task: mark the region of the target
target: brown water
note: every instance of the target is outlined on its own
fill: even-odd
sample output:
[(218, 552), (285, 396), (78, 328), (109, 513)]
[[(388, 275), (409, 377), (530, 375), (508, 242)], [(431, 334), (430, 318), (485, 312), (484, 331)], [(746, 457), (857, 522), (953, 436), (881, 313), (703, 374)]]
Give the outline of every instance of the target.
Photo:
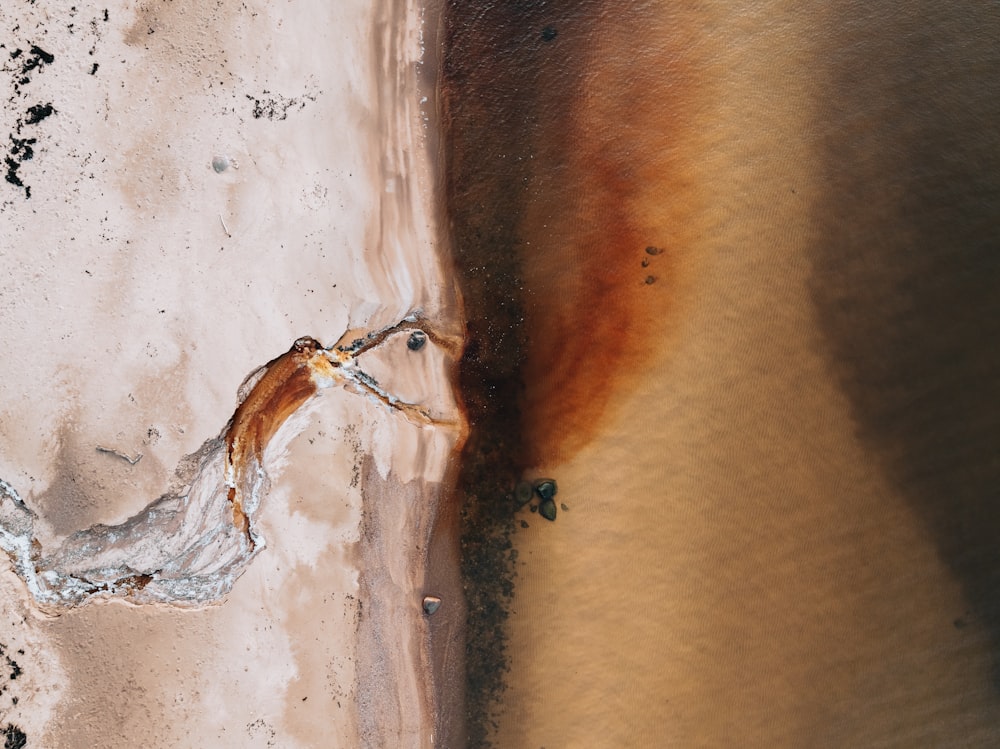
[[(999, 9), (983, 2), (948, 11), (924, 2), (885, 13), (857, 3), (838, 7), (762, 2), (733, 15), (724, 4), (672, 5), (599, 2), (470, 4), (453, 0), (447, 14), (443, 88), (449, 143), (449, 197), (456, 256), (473, 334), (463, 382), (473, 425), (464, 478), (467, 523), (465, 569), (470, 599), (471, 733), (474, 745), (489, 732), (496, 746), (994, 746), (1000, 733), (997, 662), (1000, 651), (1000, 347), (1000, 256)], [(553, 524), (524, 509), (514, 517), (506, 492), (520, 475), (557, 477), (562, 510)], [(489, 731), (487, 698), (493, 696), (497, 720)], [(514, 567), (513, 591), (502, 572)]]

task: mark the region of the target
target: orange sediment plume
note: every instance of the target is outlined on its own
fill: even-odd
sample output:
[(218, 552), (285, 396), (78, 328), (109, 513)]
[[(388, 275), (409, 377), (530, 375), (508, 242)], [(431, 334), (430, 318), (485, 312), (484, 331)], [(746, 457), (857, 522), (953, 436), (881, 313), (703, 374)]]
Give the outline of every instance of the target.
[[(562, 99), (559, 106), (545, 105), (551, 119), (534, 130), (537, 194), (528, 202), (521, 228), (525, 318), (528, 341), (522, 378), (525, 386), (522, 418), (526, 462), (535, 466), (566, 460), (603, 428), (608, 407), (620, 393), (632, 391), (650, 372), (655, 354), (684, 314), (683, 301), (691, 284), (692, 253), (705, 229), (703, 214), (707, 199), (694, 171), (691, 153), (698, 148), (700, 123), (697, 103), (705, 88), (698, 58), (701, 53), (681, 17), (667, 29), (653, 18), (643, 20), (638, 12), (632, 23), (600, 25), (598, 34), (561, 34), (555, 41), (571, 49), (585, 75), (571, 89), (543, 79), (541, 88)], [(550, 79), (568, 74), (557, 67)], [(623, 48), (634, 49), (636, 54), (622, 57)]]

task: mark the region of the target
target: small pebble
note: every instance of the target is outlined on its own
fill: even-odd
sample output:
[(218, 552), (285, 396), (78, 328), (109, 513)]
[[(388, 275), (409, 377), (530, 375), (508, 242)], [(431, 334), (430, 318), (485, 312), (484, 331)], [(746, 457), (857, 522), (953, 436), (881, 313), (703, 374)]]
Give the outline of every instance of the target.
[(525, 529), (529, 528), (529, 524), (524, 520), (521, 520), (520, 523), (521, 528)]
[(646, 253), (652, 256), (660, 255), (663, 251), (662, 249), (654, 246), (647, 246), (645, 250)]
[(557, 494), (557, 486), (555, 480), (551, 479), (540, 479), (534, 483), (534, 490), (542, 500), (550, 500)]
[(560, 509), (564, 511), (568, 511), (569, 510), (568, 506), (564, 503), (560, 503)]
[(539, 507), (539, 513), (548, 520), (553, 521), (555, 520), (557, 512), (556, 505), (552, 499), (546, 499)]
[(530, 501), (533, 495), (533, 487), (531, 483), (527, 481), (519, 481), (514, 490), (515, 499), (519, 507), (522, 506)]
[(657, 281), (656, 277), (652, 275), (650, 275), (646, 277), (645, 282), (647, 285), (651, 285)]
[(227, 170), (230, 166), (230, 161), (228, 157), (224, 156), (215, 156), (212, 160), (212, 168), (217, 173), (221, 173)]
[(538, 511), (538, 505), (533, 503), (530, 507), (530, 512), (534, 513)]
[(423, 610), (426, 615), (432, 615), (438, 610), (442, 603), (441, 598), (434, 596), (425, 596), (423, 599)]
[(412, 332), (407, 342), (408, 349), (412, 351), (418, 351), (425, 346), (427, 339), (427, 335), (422, 331), (417, 330)]

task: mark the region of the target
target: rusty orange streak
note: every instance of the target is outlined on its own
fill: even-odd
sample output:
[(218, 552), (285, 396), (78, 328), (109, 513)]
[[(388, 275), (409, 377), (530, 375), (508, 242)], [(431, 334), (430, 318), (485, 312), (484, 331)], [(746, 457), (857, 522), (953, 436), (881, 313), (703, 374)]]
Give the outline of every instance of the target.
[(241, 477), (252, 456), (261, 465), (267, 443), (290, 416), (317, 392), (319, 386), (313, 374), (332, 377), (336, 374), (320, 343), (312, 338), (306, 337), (297, 340), (289, 351), (268, 363), (264, 374), (237, 409), (226, 431), (228, 496), (233, 505), (234, 524), (245, 531), (249, 530), (249, 521), (244, 512), (239, 490), (242, 485)]

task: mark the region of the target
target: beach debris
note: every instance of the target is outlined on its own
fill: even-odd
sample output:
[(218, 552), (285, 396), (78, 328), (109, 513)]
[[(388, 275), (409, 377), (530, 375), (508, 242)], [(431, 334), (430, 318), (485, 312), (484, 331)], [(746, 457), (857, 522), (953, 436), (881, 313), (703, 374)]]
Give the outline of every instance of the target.
[(557, 485), (554, 479), (545, 478), (537, 480), (534, 485), (534, 492), (543, 500), (550, 500), (557, 494)]
[(218, 155), (213, 158), (211, 163), (213, 170), (217, 173), (221, 173), (226, 171), (231, 165), (231, 160), (226, 156), (222, 155)]
[(425, 332), (421, 330), (416, 330), (412, 332), (407, 341), (407, 346), (410, 351), (418, 351), (423, 348), (427, 340), (427, 336)]
[(530, 482), (522, 480), (515, 486), (514, 493), (514, 497), (519, 507), (528, 503), (533, 498), (534, 488)]
[(252, 116), (256, 119), (267, 119), (273, 121), (281, 121), (287, 118), (289, 111), (303, 109), (306, 105), (306, 101), (316, 102), (318, 94), (305, 93), (300, 97), (290, 97), (264, 90), (260, 99), (246, 93), (246, 99), (253, 102)]
[(543, 501), (539, 507), (539, 514), (548, 520), (554, 521), (556, 517), (557, 511), (554, 501), (550, 498)]
[(434, 614), (440, 607), (442, 602), (441, 598), (436, 596), (428, 595), (423, 598), (422, 606), (424, 613), (429, 616)]
[(231, 239), (232, 235), (221, 213), (220, 212), (219, 217), (222, 226), (227, 236)]
[(143, 455), (142, 453), (138, 453), (134, 458), (123, 452), (116, 449), (105, 447), (97, 444), (96, 451), (104, 453), (111, 454), (123, 459), (133, 466), (137, 464), (142, 459)]
[(39, 104), (29, 107), (27, 114), (23, 124), (30, 125), (36, 124), (55, 113), (55, 111), (51, 103), (43, 104)]
[[(0, 732), (0, 736), (4, 737), (4, 747), (12, 749), (22, 749), (27, 746), (27, 735), (16, 725), (10, 723)], [(15, 696), (13, 704), (17, 704)]]

